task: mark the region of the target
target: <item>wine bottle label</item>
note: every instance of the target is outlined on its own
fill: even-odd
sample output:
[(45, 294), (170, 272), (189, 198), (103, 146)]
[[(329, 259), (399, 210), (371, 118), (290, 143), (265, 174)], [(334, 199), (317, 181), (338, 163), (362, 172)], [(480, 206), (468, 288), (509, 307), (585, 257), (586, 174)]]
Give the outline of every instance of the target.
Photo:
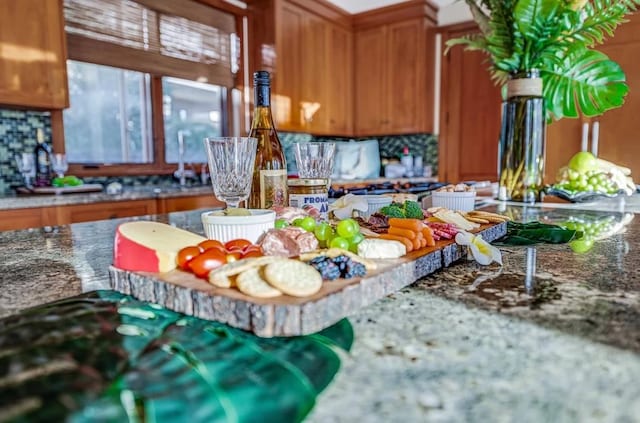
[(280, 170), (260, 170), (260, 198), (261, 208), (266, 209), (276, 206), (287, 207), (287, 175), (286, 170), (282, 169)]

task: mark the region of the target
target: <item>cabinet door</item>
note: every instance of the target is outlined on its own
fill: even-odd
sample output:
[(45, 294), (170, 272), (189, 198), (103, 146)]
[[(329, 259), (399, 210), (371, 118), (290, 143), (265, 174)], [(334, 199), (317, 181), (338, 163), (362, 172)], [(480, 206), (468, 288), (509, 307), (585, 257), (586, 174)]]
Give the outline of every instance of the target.
[(2, 43), (2, 60), (0, 60), (0, 104), (56, 109), (68, 108), (68, 98), (66, 68), (66, 49), (61, 0), (0, 0), (0, 39)]
[(58, 208), (58, 224), (64, 224), (122, 218), (136, 216), (142, 216), (156, 213), (156, 200), (136, 200), (132, 201), (112, 202), (76, 205), (64, 206)]
[(276, 54), (277, 69), (272, 97), (272, 111), (274, 115), (275, 124), (278, 130), (289, 130), (298, 131), (302, 129), (301, 123), (300, 106), (301, 91), (303, 72), (303, 63), (301, 59), (304, 55), (303, 37), (305, 13), (302, 9), (285, 2), (280, 10), (279, 24), (277, 29)]
[(385, 83), (387, 77), (386, 66), (387, 59), (385, 56), (386, 46), (387, 26), (358, 31), (355, 38), (355, 68), (356, 72), (355, 81), (356, 106), (355, 110), (356, 128), (357, 135), (368, 135), (379, 134), (383, 132), (383, 117), (384, 102), (388, 100), (384, 95), (387, 91)]
[(420, 18), (388, 25), (388, 48), (385, 60), (389, 70), (386, 82), (386, 91), (382, 100), (386, 106), (386, 112), (383, 119), (383, 127), (390, 133), (410, 133), (425, 130), (426, 108), (425, 109), (426, 99), (429, 95), (433, 96), (432, 89), (428, 92), (426, 88), (427, 81), (425, 59), (427, 52), (425, 40), (427, 35), (424, 20)]
[[(481, 52), (465, 51), (459, 47), (455, 47), (442, 59), (442, 128), (439, 143), (440, 159), (439, 174), (441, 181), (456, 182), (468, 180), (497, 180), (497, 159), (501, 118), (501, 102), (500, 90), (493, 82), (487, 69), (486, 57)], [(454, 38), (473, 33), (472, 30), (449, 32), (445, 38)]]
[(567, 165), (572, 156), (581, 150), (582, 129), (583, 121), (580, 119), (566, 119), (566, 118), (552, 123), (547, 126), (545, 153), (545, 173), (544, 182), (547, 184), (552, 184), (556, 182), (556, 177), (560, 168)]
[(328, 87), (331, 75), (327, 59), (328, 55), (329, 25), (325, 20), (305, 11), (304, 23), (303, 54), (298, 60), (302, 60), (302, 70), (300, 91), (301, 93), (299, 105), (301, 117), (301, 126), (306, 132), (317, 133), (327, 133), (329, 129)]
[(353, 37), (351, 32), (333, 24), (330, 29), (330, 36), (328, 52), (328, 67), (326, 70), (327, 74), (331, 76), (331, 80), (327, 87), (329, 99), (327, 106), (329, 117), (329, 132), (333, 135), (351, 135), (353, 130), (353, 99), (354, 95), (352, 79), (353, 71)]

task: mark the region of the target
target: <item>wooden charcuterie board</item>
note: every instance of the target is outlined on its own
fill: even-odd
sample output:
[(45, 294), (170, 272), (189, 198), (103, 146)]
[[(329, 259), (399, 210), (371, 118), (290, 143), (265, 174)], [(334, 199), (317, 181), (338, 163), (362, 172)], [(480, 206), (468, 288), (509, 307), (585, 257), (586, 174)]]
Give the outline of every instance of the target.
[[(110, 278), (112, 289), (141, 300), (151, 302), (182, 313), (204, 319), (222, 322), (234, 327), (250, 331), (261, 337), (305, 335), (319, 331), (354, 313), (358, 310), (436, 271), (449, 266), (466, 254), (463, 248), (451, 241), (438, 241), (436, 246), (414, 251), (398, 259), (377, 261), (379, 268), (368, 273), (365, 277), (325, 282), (321, 290), (313, 296), (302, 298), (284, 296), (268, 299), (262, 299), (248, 296), (233, 288), (228, 289), (218, 288), (189, 273), (178, 270), (165, 273), (132, 272), (110, 267)], [(480, 232), (485, 240), (492, 241), (506, 235), (506, 223), (481, 226)]]

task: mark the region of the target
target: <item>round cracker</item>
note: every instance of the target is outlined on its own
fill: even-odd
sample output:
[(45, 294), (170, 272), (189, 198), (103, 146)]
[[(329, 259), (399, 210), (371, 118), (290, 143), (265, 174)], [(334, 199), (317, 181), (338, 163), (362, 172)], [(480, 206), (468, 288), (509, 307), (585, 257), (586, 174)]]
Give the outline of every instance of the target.
[(303, 297), (312, 295), (318, 292), (322, 285), (322, 276), (315, 268), (300, 261), (296, 260), (288, 260), (279, 262), (267, 264), (264, 268), (263, 272), (266, 280), (272, 286), (286, 294), (297, 297)]
[(282, 292), (273, 287), (262, 278), (260, 274), (260, 267), (253, 267), (244, 271), (237, 276), (236, 281), (237, 288), (243, 293), (250, 296), (260, 298), (273, 298), (282, 295)]

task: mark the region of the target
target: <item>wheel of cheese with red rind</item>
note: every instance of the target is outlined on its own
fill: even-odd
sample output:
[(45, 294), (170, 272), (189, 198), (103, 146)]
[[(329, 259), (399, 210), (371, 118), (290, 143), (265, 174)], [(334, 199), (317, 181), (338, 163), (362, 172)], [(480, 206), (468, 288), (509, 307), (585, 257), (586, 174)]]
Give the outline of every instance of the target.
[(177, 267), (176, 258), (178, 253), (182, 248), (198, 244), (206, 239), (200, 235), (159, 222), (145, 221), (135, 221), (121, 224), (116, 230), (114, 246), (114, 266), (120, 269), (132, 271), (159, 272), (169, 272)]

